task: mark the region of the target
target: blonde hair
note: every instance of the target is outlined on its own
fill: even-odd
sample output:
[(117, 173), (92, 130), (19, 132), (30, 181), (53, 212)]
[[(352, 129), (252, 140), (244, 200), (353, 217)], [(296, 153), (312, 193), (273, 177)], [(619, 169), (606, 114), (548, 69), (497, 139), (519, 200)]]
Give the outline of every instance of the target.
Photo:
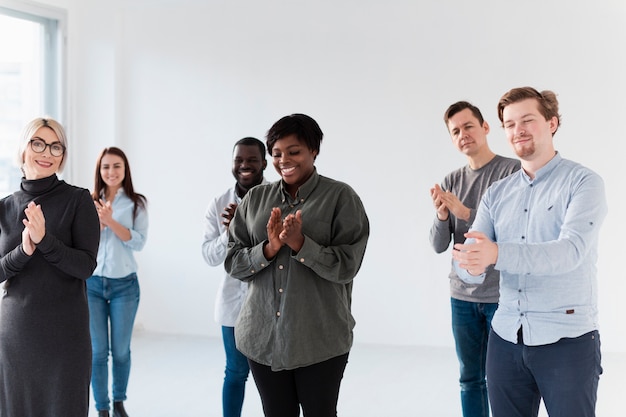
[(65, 148), (65, 152), (62, 157), (62, 160), (59, 166), (58, 173), (62, 172), (66, 163), (66, 159), (68, 146), (65, 130), (61, 124), (56, 120), (46, 116), (36, 118), (27, 124), (22, 131), (20, 144), (18, 149), (17, 160), (18, 166), (22, 167), (24, 163), (24, 154), (29, 143), (36, 131), (43, 127), (50, 128), (56, 135), (59, 141)]

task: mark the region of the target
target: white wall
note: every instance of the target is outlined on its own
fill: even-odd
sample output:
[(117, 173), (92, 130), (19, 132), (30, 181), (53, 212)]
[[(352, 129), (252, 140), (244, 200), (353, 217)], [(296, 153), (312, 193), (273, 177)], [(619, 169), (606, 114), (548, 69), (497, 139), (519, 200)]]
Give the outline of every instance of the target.
[[(619, 240), (626, 234), (618, 200), (624, 190), (621, 168), (625, 148), (622, 129), (626, 88), (626, 4), (622, 0), (572, 1), (566, 3), (531, 0), (521, 4), (492, 0), (462, 1), (369, 0), (265, 1), (121, 0), (117, 1), (66, 0), (70, 13), (69, 65), (75, 183), (91, 188), (95, 158), (102, 147), (117, 144), (129, 153), (136, 188), (150, 199), (151, 226), (148, 246), (139, 254), (142, 300), (137, 325), (153, 331), (218, 335), (218, 329), (212, 319), (213, 299), (222, 270), (205, 265), (200, 254), (202, 216), (209, 199), (234, 183), (229, 170), (232, 142), (248, 134), (261, 138), (276, 119), (294, 112), (308, 113), (319, 122), (326, 135), (317, 164), (319, 173), (348, 182), (360, 193), (370, 217), (372, 233), (363, 268), (355, 281), (354, 306), (356, 341), (387, 344), (450, 345), (448, 286), (449, 253), (437, 256), (428, 244), (428, 233), (434, 214), (427, 189), (466, 161), (451, 145), (441, 115), (449, 103), (466, 98), (481, 108), (492, 128), (490, 143), (495, 151), (512, 156), (498, 123), (495, 108), (499, 97), (510, 88), (528, 85), (558, 93), (564, 122), (555, 139), (561, 154), (596, 169), (605, 178), (610, 212), (603, 229), (599, 267), (602, 335), (604, 350), (626, 351), (621, 300), (626, 291)], [(267, 177), (277, 178), (271, 167)]]

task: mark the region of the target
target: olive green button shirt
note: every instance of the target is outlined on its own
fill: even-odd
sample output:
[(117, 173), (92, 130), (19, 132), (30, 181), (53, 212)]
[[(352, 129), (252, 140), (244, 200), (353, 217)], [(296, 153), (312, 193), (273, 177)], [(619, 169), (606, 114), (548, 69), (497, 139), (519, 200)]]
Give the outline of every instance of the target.
[[(235, 278), (249, 282), (248, 295), (235, 325), (235, 337), (238, 350), (255, 362), (269, 366), (274, 370), (286, 370), (315, 364), (349, 352), (352, 345), (355, 321), (351, 313), (352, 282), (361, 265), (369, 235), (369, 222), (361, 200), (351, 187), (346, 184), (321, 176), (316, 172), (300, 187), (295, 199), (290, 198), (281, 181), (255, 187), (248, 192), (238, 207), (229, 227), (229, 249), (224, 265), (228, 274)], [(274, 259), (268, 260), (263, 253), (263, 246), (267, 239), (267, 224), (272, 207), (280, 207), (283, 217), (302, 209), (302, 229), (305, 239), (300, 251), (295, 254), (287, 245), (283, 246)]]

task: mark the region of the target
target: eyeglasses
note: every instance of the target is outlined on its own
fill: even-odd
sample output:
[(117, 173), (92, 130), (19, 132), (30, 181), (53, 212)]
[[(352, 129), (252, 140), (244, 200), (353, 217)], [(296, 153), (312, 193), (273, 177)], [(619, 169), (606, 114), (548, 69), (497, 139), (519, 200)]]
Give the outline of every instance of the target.
[(36, 153), (43, 153), (49, 146), (51, 155), (57, 157), (62, 156), (65, 152), (65, 147), (59, 142), (55, 142), (51, 144), (47, 144), (43, 139), (39, 138), (34, 138), (29, 141), (31, 149)]

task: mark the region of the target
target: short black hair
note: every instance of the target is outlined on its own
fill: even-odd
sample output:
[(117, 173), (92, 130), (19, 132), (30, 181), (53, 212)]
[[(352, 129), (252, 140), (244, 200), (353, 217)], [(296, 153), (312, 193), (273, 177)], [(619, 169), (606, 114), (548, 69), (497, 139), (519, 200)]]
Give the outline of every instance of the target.
[(236, 142), (233, 147), (233, 151), (238, 145), (252, 146), (256, 146), (259, 148), (260, 154), (263, 159), (265, 159), (265, 154), (266, 150), (265, 146), (262, 141), (256, 138), (252, 137), (244, 137)]
[(268, 152), (271, 155), (273, 147), (276, 141), (290, 135), (296, 135), (298, 139), (304, 142), (309, 149), (319, 154), (321, 142), (323, 138), (323, 133), (317, 122), (312, 118), (304, 114), (295, 113), (284, 117), (277, 121), (269, 130), (266, 135), (267, 139), (266, 144), (267, 144)]

